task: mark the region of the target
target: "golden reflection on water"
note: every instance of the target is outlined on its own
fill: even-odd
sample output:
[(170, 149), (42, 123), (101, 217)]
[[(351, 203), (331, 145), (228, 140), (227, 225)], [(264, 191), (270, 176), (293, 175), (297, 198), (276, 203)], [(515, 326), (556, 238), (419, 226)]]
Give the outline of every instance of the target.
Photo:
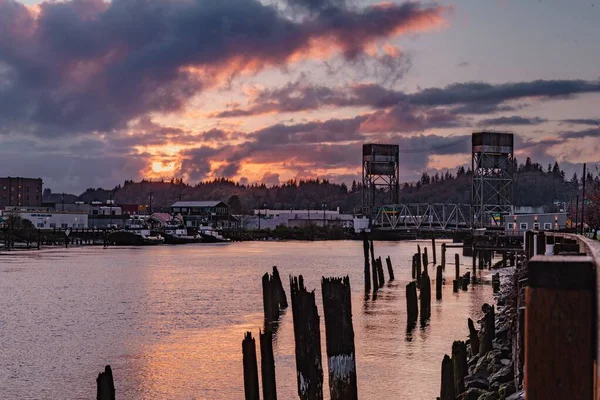
[[(335, 276), (349, 274), (351, 279), (359, 397), (363, 399), (432, 399), (439, 394), (440, 368), (443, 355), (450, 352), (453, 341), (467, 338), (467, 317), (479, 318), (482, 303), (492, 301), (491, 286), (471, 286), (468, 292), (452, 293), (453, 263), (446, 269), (442, 301), (432, 300), (431, 318), (427, 325), (406, 332), (405, 286), (410, 280), (410, 260), (416, 249), (416, 242), (375, 243), (375, 254), (392, 257), (397, 281), (384, 286), (375, 298), (364, 296), (362, 246), (360, 242), (256, 242), (218, 245), (166, 246), (136, 249), (73, 248), (0, 257), (0, 302), (6, 306), (0, 317), (0, 339), (6, 351), (0, 353), (0, 386), (6, 398), (57, 398), (90, 399), (95, 395), (95, 376), (108, 362), (113, 368), (118, 398), (137, 400), (197, 399), (234, 400), (243, 398), (241, 341), (246, 331), (252, 331), (260, 355), (258, 332), (262, 325), (261, 275), (277, 264), (289, 297), (287, 274), (304, 274), (307, 289), (316, 289), (317, 308), (322, 317), (320, 279), (322, 275)], [(278, 396), (282, 399), (297, 398), (291, 306), (282, 316), (274, 341)], [(324, 325), (321, 317), (325, 398), (329, 398), (328, 391)], [(470, 257), (461, 268), (461, 274), (469, 270)], [(453, 260), (455, 249), (448, 249), (447, 260)], [(430, 245), (423, 241), (421, 247)]]

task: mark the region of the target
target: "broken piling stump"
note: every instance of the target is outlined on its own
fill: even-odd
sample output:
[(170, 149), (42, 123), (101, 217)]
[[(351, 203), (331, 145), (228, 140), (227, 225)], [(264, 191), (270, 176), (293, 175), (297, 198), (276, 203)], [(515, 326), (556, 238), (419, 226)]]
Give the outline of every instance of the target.
[(442, 243), (441, 258), (441, 265), (443, 270), (445, 270), (446, 262), (446, 244), (444, 243)]
[(357, 389), (354, 336), (352, 320), (351, 297), (351, 291), (349, 277), (339, 278), (322, 278), (322, 290), (326, 337), (327, 358), (328, 362), (330, 395), (331, 400), (358, 400)]
[(373, 292), (374, 292), (378, 291), (379, 287), (378, 271), (377, 266), (376, 260), (374, 256), (374, 250), (373, 241), (371, 240), (369, 241), (370, 247), (371, 260), (372, 278)]
[(479, 334), (480, 338), (479, 349), (479, 357), (483, 356), (493, 349), (493, 340), (495, 337), (495, 314), (494, 307), (487, 304), (483, 304), (482, 308), (484, 315), (481, 332)]
[(465, 391), (464, 379), (468, 372), (468, 368), (466, 346), (465, 342), (461, 341), (454, 341), (452, 347), (452, 354), (453, 376), (454, 380), (455, 396), (457, 397)]
[(433, 237), (432, 240), (432, 251), (433, 263), (434, 265), (437, 264), (437, 255), (436, 246), (435, 237)]
[(364, 264), (364, 273), (365, 291), (366, 293), (370, 292), (371, 288), (371, 284), (369, 256), (369, 244), (366, 233), (363, 232), (363, 242)]
[(459, 254), (455, 254), (455, 279), (458, 280), (460, 279), (460, 273)]
[(291, 298), (292, 304), (296, 361), (298, 394), (301, 400), (319, 400), (323, 398), (323, 377), (320, 332), (320, 323), (316, 305), (314, 291), (308, 292), (305, 288), (302, 275), (298, 277), (290, 276)]
[(406, 293), (407, 315), (407, 324), (409, 329), (412, 329), (416, 324), (418, 316), (418, 306), (417, 289), (416, 291), (417, 286), (415, 282), (409, 282), (406, 286)]
[(459, 281), (455, 279), (453, 281), (453, 291), (454, 293), (458, 293), (459, 285)]
[(390, 256), (389, 255), (386, 259), (386, 262), (388, 270), (389, 278), (389, 282), (393, 281), (395, 278), (391, 260)]
[(273, 349), (272, 332), (268, 330), (264, 332), (259, 332), (259, 336), (261, 356), (261, 374), (262, 378), (263, 400), (277, 400), (276, 388), (275, 367)]
[(286, 295), (276, 266), (274, 266), (272, 275), (265, 273), (262, 278), (263, 302), (263, 306), (265, 322), (265, 329), (271, 329), (271, 323), (278, 320), (279, 316), (281, 310), (287, 308), (288, 306)]
[(454, 381), (452, 360), (448, 355), (444, 355), (441, 367), (441, 381), (440, 396), (440, 400), (455, 400), (455, 394)]
[(437, 266), (436, 275), (436, 300), (441, 300), (442, 298), (442, 283), (443, 279), (442, 272), (442, 268), (441, 266)]
[(471, 350), (471, 356), (479, 354), (479, 350), (480, 346), (479, 341), (478, 332), (475, 328), (473, 320), (470, 318), (468, 319), (469, 337), (469, 338)]
[(104, 372), (100, 372), (96, 380), (97, 382), (97, 400), (115, 400), (115, 388), (113, 378), (112, 370), (109, 364), (105, 368)]
[(245, 398), (247, 400), (259, 400), (259, 391), (258, 372), (256, 350), (255, 341), (250, 332), (247, 332), (242, 343), (243, 359), (244, 384)]
[(430, 317), (431, 311), (431, 284), (430, 279), (425, 270), (420, 281), (420, 308), (421, 312), (420, 315), (421, 323), (423, 326)]
[(383, 287), (385, 283), (384, 273), (383, 268), (382, 261), (381, 257), (378, 257), (377, 261), (378, 281), (378, 285), (379, 287)]
[(492, 279), (493, 293), (498, 293), (500, 290), (500, 278), (499, 273), (497, 273), (492, 276)]

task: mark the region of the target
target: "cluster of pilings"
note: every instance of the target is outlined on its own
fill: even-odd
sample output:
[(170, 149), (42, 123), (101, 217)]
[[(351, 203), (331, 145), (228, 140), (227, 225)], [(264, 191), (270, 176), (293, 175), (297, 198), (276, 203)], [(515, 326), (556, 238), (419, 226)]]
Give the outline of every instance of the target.
[[(375, 258), (373, 240), (369, 240), (367, 234), (363, 233), (364, 266), (364, 271), (365, 293), (368, 294), (372, 291), (375, 298), (378, 290), (385, 285), (385, 278), (382, 260), (381, 257)], [(386, 264), (388, 272), (388, 282), (392, 282), (395, 278), (391, 259), (388, 255), (386, 258)]]
[[(335, 400), (350, 399), (358, 399), (357, 389), (354, 332), (352, 323), (351, 290), (349, 276), (339, 278), (322, 278), (321, 282), (325, 329), (330, 399)], [(306, 289), (302, 275), (296, 277), (290, 275), (290, 291), (293, 317), (298, 393), (300, 400), (323, 400), (323, 373), (321, 347), (320, 320), (315, 299), (315, 292)], [(261, 360), (261, 374), (264, 400), (277, 399), (276, 389), (275, 368), (272, 343), (272, 331), (265, 326), (265, 332), (260, 332)], [(259, 385), (256, 348), (251, 332), (247, 332), (242, 344), (243, 355), (245, 400), (259, 400)], [(272, 277), (263, 277), (263, 296), (266, 322), (270, 316), (275, 315), (274, 307), (280, 307), (283, 289), (276, 268)]]

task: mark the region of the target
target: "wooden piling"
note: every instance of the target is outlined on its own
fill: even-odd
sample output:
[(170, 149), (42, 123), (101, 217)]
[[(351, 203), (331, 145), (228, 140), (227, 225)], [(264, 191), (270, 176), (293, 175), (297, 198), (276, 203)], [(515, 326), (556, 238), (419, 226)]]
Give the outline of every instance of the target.
[(497, 273), (492, 276), (492, 279), (493, 293), (498, 293), (500, 290), (500, 278), (499, 273)]
[(421, 311), (420, 316), (421, 324), (424, 325), (430, 317), (431, 313), (431, 283), (428, 275), (425, 270), (422, 275), (419, 283), (420, 287), (420, 309)]
[(504, 251), (502, 253), (502, 264), (503, 268), (506, 268), (508, 264), (507, 263), (507, 253), (508, 252)]
[(473, 320), (470, 318), (468, 318), (469, 340), (470, 341), (471, 355), (472, 356), (479, 354), (480, 343), (479, 340), (478, 332), (475, 328)]
[(417, 282), (419, 282), (422, 274), (422, 263), (420, 254), (419, 252), (416, 256), (416, 268), (417, 266), (416, 276)]
[(459, 254), (455, 254), (455, 279), (458, 280), (460, 279), (460, 267), (459, 260), (460, 262), (459, 255)]
[(418, 313), (418, 306), (417, 289), (416, 291), (417, 286), (415, 282), (409, 282), (406, 286), (406, 293), (407, 315), (407, 323), (410, 328), (415, 326), (417, 321)]
[(595, 296), (595, 263), (591, 257), (581, 256), (538, 256), (531, 259), (528, 264), (528, 285), (526, 289), (525, 336), (525, 386), (527, 390), (527, 399), (592, 399), (594, 394), (594, 361), (596, 337), (595, 317), (596, 313)]
[(416, 278), (416, 259), (414, 254), (413, 253), (412, 262), (412, 279), (415, 280)]
[(323, 377), (319, 318), (315, 301), (315, 295), (314, 291), (308, 292), (305, 288), (302, 275), (296, 277), (290, 276), (291, 297), (293, 316), (298, 394), (301, 400), (318, 400), (323, 399)]
[(112, 370), (109, 364), (105, 368), (104, 372), (100, 373), (99, 374), (96, 380), (97, 382), (97, 400), (115, 400), (115, 388), (113, 378)]
[(377, 265), (378, 281), (378, 285), (379, 287), (383, 287), (385, 283), (384, 274), (383, 270), (382, 261), (381, 257), (377, 257), (379, 258), (376, 260)]
[(454, 293), (458, 293), (459, 285), (459, 280), (455, 279), (453, 281), (453, 291)]
[(349, 277), (340, 278), (322, 278), (322, 286), (323, 304), (326, 335), (327, 358), (328, 362), (330, 395), (331, 400), (358, 400), (357, 389), (354, 336), (352, 320), (351, 299), (351, 291)]
[(395, 278), (391, 260), (390, 256), (389, 255), (386, 259), (386, 261), (388, 272), (389, 278), (389, 282), (394, 281)]
[(369, 241), (370, 246), (371, 262), (372, 278), (373, 292), (374, 292), (378, 291), (379, 287), (378, 271), (375, 257), (374, 256), (374, 251), (373, 240)]
[(424, 248), (423, 257), (423, 271), (428, 273), (428, 252), (426, 247)]
[(436, 247), (435, 238), (436, 237), (432, 238), (432, 251), (433, 263), (434, 265), (437, 264), (437, 254)]
[(444, 243), (442, 243), (441, 250), (441, 265), (443, 270), (445, 270), (446, 262), (446, 244)]
[(484, 311), (484, 315), (481, 332), (480, 333), (479, 356), (481, 357), (488, 353), (489, 351), (493, 350), (493, 340), (495, 337), (495, 315), (494, 306), (486, 304), (482, 308)]
[(363, 242), (364, 264), (364, 275), (365, 291), (366, 293), (370, 292), (371, 288), (371, 276), (369, 258), (369, 244), (366, 233), (363, 232)]
[(287, 308), (288, 306), (286, 295), (282, 283), (281, 279), (276, 266), (274, 266), (272, 275), (265, 273), (262, 278), (263, 300), (263, 306), (265, 322), (265, 329), (270, 329), (270, 323), (278, 320), (280, 312), (280, 310)]
[(261, 356), (261, 374), (262, 378), (263, 400), (277, 400), (276, 386), (275, 367), (273, 350), (272, 333), (271, 331), (266, 331), (264, 332), (259, 332), (259, 336)]
[(256, 350), (255, 341), (252, 336), (251, 332), (247, 332), (243, 341), (242, 340), (243, 362), (244, 382), (245, 400), (259, 400), (259, 389), (258, 372)]
[(453, 366), (451, 358), (447, 355), (444, 355), (441, 368), (441, 377), (440, 400), (455, 400), (455, 392), (453, 370)]
[(468, 372), (467, 355), (465, 342), (461, 341), (454, 341), (452, 347), (452, 359), (453, 373), (455, 393), (455, 398), (465, 391), (464, 379)]
[(436, 276), (436, 300), (441, 300), (442, 298), (442, 283), (443, 279), (442, 268), (440, 264), (438, 267), (437, 265)]

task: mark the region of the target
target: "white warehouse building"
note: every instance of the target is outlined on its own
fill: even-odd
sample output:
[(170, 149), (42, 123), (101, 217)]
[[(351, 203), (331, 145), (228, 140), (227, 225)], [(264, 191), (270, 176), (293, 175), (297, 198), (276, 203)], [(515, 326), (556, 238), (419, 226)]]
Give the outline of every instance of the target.
[(88, 214), (84, 213), (45, 211), (16, 211), (21, 218), (28, 220), (32, 223), (35, 228), (44, 229), (51, 229), (58, 228), (56, 229), (77, 228), (88, 228)]

